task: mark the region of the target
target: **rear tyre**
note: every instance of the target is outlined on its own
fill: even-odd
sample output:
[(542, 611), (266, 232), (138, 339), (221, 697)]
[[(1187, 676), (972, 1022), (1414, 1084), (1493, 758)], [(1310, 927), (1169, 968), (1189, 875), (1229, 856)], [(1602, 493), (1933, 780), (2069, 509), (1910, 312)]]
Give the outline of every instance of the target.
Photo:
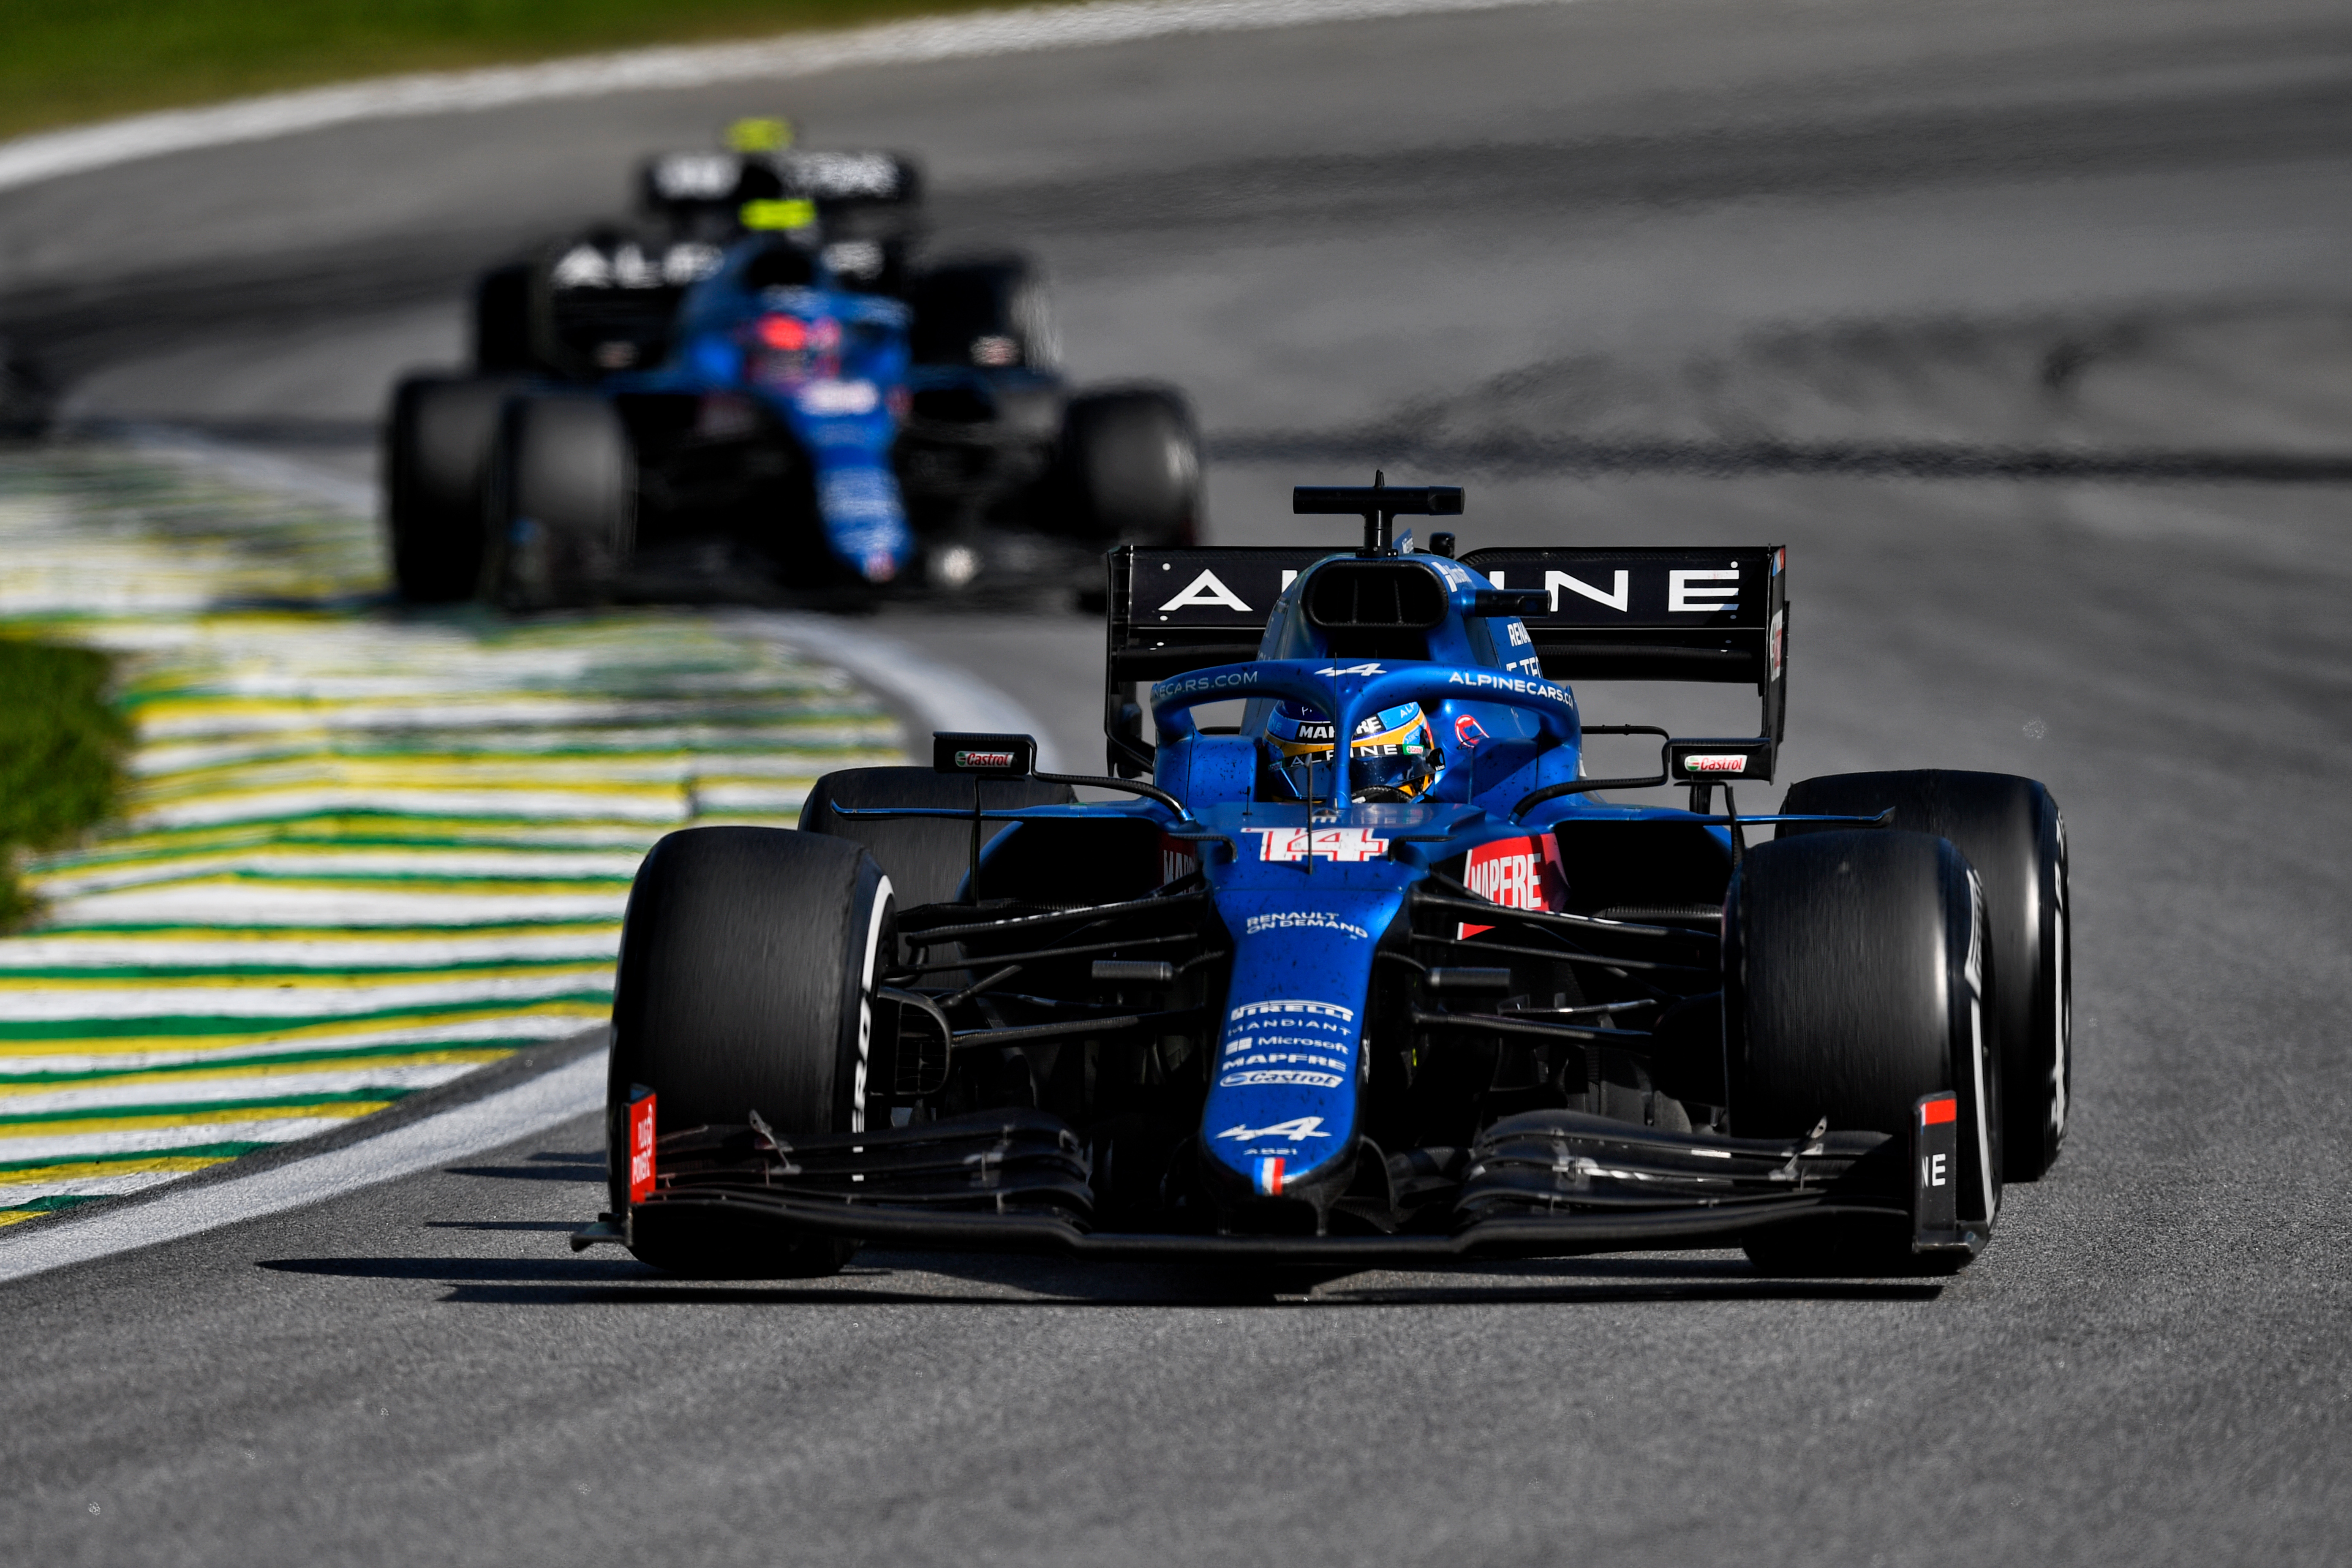
[[(1950, 842), (1919, 834), (1880, 830), (1818, 834), (1762, 845), (1747, 856), (1726, 897), (1725, 1000), (1732, 1131), (1741, 1137), (1801, 1137), (1824, 1121), (1830, 1131), (1879, 1131), (1907, 1142), (1918, 1098), (1947, 1089), (1958, 1092), (1960, 1126), (1958, 1207), (1962, 1222), (1989, 1226), (2000, 1203), (1999, 1061), (1984, 1048), (1984, 1002), (1990, 991), (1983, 900), (1973, 872)], [(1914, 1273), (1907, 1224), (1838, 1222), (1784, 1225), (1749, 1243), (1750, 1258), (1771, 1271)], [(1907, 1173), (1907, 1155), (1885, 1164)]]
[(520, 261), (491, 269), (479, 276), (474, 294), (472, 326), (475, 366), (484, 375), (527, 374), (536, 369), (530, 317), (532, 266)]
[[(755, 1110), (778, 1133), (804, 1136), (864, 1131), (872, 989), (878, 966), (892, 958), (894, 901), (889, 879), (858, 846), (820, 835), (753, 827), (703, 827), (673, 832), (656, 844), (637, 874), (627, 908), (614, 999), (607, 1119), (614, 1210), (626, 1204), (627, 1110), (636, 1085), (655, 1091), (657, 1134), (709, 1124), (744, 1125)], [(776, 1243), (709, 1231), (640, 1241), (636, 1255), (658, 1268), (694, 1278), (805, 1278), (836, 1272), (855, 1245), (820, 1237)]]
[(607, 595), (634, 549), (636, 470), (633, 445), (618, 412), (608, 400), (591, 393), (553, 393), (516, 396), (506, 405), (492, 460), (486, 516), (494, 563), (490, 577), (496, 600), (510, 609), (534, 609), (593, 604)]
[(1202, 468), (1196, 431), (1185, 401), (1171, 389), (1141, 388), (1086, 394), (1072, 397), (1066, 405), (1061, 448), (1062, 474), (1072, 531), (1095, 540), (1157, 545), (1185, 545), (1198, 542), (1202, 511)]
[[(803, 832), (829, 836), (864, 846), (889, 878), (901, 909), (953, 900), (971, 868), (971, 824), (942, 818), (870, 819), (844, 816), (835, 808), (944, 808), (967, 811), (973, 805), (975, 783), (984, 810), (1009, 810), (1033, 805), (1067, 804), (1076, 799), (1069, 786), (1028, 780), (978, 780), (916, 767), (877, 767), (838, 771), (820, 778), (805, 800), (799, 824)], [(988, 841), (1010, 828), (1009, 823), (989, 823), (984, 827)]]
[[(1874, 816), (1892, 808), (1895, 828), (1943, 837), (1955, 844), (1983, 881), (1997, 987), (1990, 1002), (1989, 1039), (2000, 1057), (2004, 1180), (2035, 1181), (2056, 1161), (2065, 1133), (2071, 1098), (2071, 960), (2068, 926), (2067, 855), (2063, 816), (2047, 789), (2037, 781), (2009, 775), (1967, 772), (1916, 771), (1832, 775), (1801, 782), (1790, 787), (1782, 808), (1787, 813)], [(1788, 824), (1780, 836), (1796, 837), (1806, 825)]]
[(916, 363), (999, 369), (1020, 366), (1041, 371), (1055, 370), (1059, 361), (1058, 341), (1046, 283), (1033, 259), (1015, 252), (950, 259), (926, 269), (912, 279), (906, 296), (913, 312), (909, 351)]
[(413, 604), (445, 603), (471, 598), (479, 587), (484, 554), (483, 500), (486, 477), (504, 402), (513, 390), (509, 381), (431, 375), (405, 377), (395, 388), (385, 426), (386, 521), (394, 581), (401, 597)]

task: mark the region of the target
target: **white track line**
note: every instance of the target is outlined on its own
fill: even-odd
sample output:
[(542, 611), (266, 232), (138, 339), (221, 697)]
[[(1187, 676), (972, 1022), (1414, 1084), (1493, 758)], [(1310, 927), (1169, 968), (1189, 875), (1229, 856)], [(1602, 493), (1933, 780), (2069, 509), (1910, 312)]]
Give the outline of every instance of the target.
[(497, 1093), (360, 1142), (295, 1163), (179, 1191), (133, 1207), (47, 1223), (0, 1246), (0, 1281), (11, 1280), (276, 1214), (488, 1152), (603, 1107), (605, 1089), (605, 1056), (599, 1051)]
[(1271, 29), (1312, 24), (1478, 10), (1567, 0), (1096, 0), (1088, 5), (1030, 7), (721, 45), (656, 48), (557, 60), (531, 66), (405, 76), (248, 99), (209, 107), (153, 113), (0, 142), (0, 191), (167, 153), (278, 137), (360, 121), (483, 110), (531, 101), (591, 97), (622, 91), (689, 89), (743, 79), (799, 78), (845, 68), (1100, 45), (1192, 33)]
[[(785, 37), (755, 44), (648, 50), (506, 69), (414, 76), (156, 114), (0, 143), (0, 190), (175, 152), (271, 138), (362, 120), (479, 110), (529, 101), (803, 76), (854, 67), (1087, 46), (1196, 32), (1253, 30), (1565, 0), (1098, 0), (1079, 6), (1035, 8)], [(599, 1053), (482, 1099), (323, 1155), (176, 1192), (150, 1203), (42, 1226), (0, 1247), (0, 1281), (12, 1280), (308, 1205), (488, 1151), (601, 1107), (605, 1063)], [(816, 616), (745, 612), (742, 627), (834, 663), (908, 710), (923, 728), (1024, 731), (1040, 737), (1040, 763), (1058, 769), (1045, 730), (1018, 702), (977, 677), (940, 666), (894, 639)], [(248, 485), (364, 516), (374, 510), (373, 489), (341, 476), (173, 430), (141, 429), (133, 439)]]
[[(604, 1092), (604, 1057), (599, 1052), (505, 1090), (325, 1154), (175, 1192), (128, 1209), (48, 1221), (0, 1241), (0, 1283), (315, 1203), (486, 1151), (601, 1107)], [(1045, 730), (1022, 704), (974, 675), (940, 665), (895, 639), (824, 616), (745, 610), (727, 618), (740, 634), (762, 637), (837, 667), (901, 707), (921, 729), (1017, 731), (1039, 736), (1041, 766), (1059, 771)], [(362, 515), (374, 505), (372, 492), (290, 459), (270, 458), (167, 430), (147, 430), (143, 441), (247, 486)], [(574, 901), (601, 912), (614, 899), (597, 896)], [(499, 1019), (495, 1026), (509, 1035), (526, 1031), (520, 1020)]]

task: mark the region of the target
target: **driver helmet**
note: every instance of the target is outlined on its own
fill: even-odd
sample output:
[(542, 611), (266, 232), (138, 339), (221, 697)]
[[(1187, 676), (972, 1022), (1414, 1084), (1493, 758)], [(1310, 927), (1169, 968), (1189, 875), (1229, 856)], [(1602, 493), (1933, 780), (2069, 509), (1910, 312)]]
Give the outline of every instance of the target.
[[(1360, 723), (1349, 750), (1353, 763), (1350, 798), (1358, 801), (1417, 799), (1444, 775), (1444, 757), (1420, 703), (1407, 701), (1368, 717)], [(1336, 796), (1331, 767), (1334, 722), (1317, 710), (1286, 700), (1268, 717), (1265, 739), (1268, 791), (1276, 798), (1333, 800)]]

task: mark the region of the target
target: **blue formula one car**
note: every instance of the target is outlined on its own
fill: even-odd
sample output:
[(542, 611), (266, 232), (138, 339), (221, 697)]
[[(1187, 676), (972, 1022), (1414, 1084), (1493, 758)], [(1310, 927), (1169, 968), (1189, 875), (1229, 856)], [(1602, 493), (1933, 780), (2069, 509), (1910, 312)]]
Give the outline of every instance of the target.
[(395, 583), (411, 603), (479, 598), (523, 609), (622, 599), (825, 597), (1060, 582), (1087, 572), (1106, 543), (1188, 541), (1200, 516), (1202, 459), (1189, 408), (1165, 387), (1072, 390), (1054, 367), (1042, 293), (1018, 258), (949, 262), (921, 270), (898, 298), (835, 273), (816, 201), (794, 197), (751, 204), (779, 227), (722, 245), (690, 237), (656, 246), (608, 236), (553, 253), (533, 284), (541, 309), (530, 363), (401, 382), (386, 423), (386, 510)]
[[(1735, 786), (1770, 779), (1785, 705), (1786, 574), (1780, 548), (1499, 549), (1462, 557), (1391, 545), (1395, 514), (1459, 512), (1459, 489), (1301, 489), (1298, 510), (1365, 515), (1360, 550), (1121, 548), (1110, 554), (1107, 774), (1041, 774), (1025, 735), (940, 734), (932, 767), (849, 770), (820, 781), (796, 830), (705, 827), (671, 834), (647, 856), (628, 906), (614, 1017), (609, 1125), (614, 1207), (575, 1242), (619, 1242), (658, 1268), (701, 1277), (781, 1277), (832, 1271), (861, 1243), (1334, 1270), (1656, 1247), (1742, 1247), (1767, 1269), (1888, 1273), (1957, 1268), (1990, 1237), (2003, 1181), (2037, 1178), (2059, 1152), (2069, 1089), (2066, 851), (2059, 809), (2039, 783), (1972, 772), (1853, 773), (1797, 783), (1776, 815), (1740, 816)], [(1762, 700), (1759, 733), (1725, 740), (1581, 723), (1572, 676), (1752, 683)], [(1655, 775), (1587, 777), (1583, 745), (1596, 731), (1658, 737)], [(1686, 805), (1604, 804), (1599, 792), (1686, 785)], [(1237, 701), (1237, 725), (1204, 725), (1197, 710)], [(1148, 681), (1154, 741), (1142, 744), (1139, 695)], [(1130, 797), (1079, 801), (1081, 784)]]

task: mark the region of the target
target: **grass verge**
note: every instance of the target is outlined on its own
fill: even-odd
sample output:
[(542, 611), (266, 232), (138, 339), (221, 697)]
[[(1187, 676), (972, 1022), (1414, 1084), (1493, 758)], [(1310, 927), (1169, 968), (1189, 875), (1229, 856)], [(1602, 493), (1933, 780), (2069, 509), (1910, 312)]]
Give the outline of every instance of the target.
[(125, 114), (373, 76), (507, 63), (647, 45), (760, 37), (801, 29), (844, 26), (904, 16), (981, 8), (985, 0), (0, 0), (0, 137)]
[(982, 0), (0, 0), (0, 137), (147, 110), (412, 70), (447, 70), (646, 45), (753, 37), (982, 6)]
[(33, 641), (0, 639), (0, 930), (12, 929), (35, 911), (16, 876), (16, 859), (23, 850), (58, 847), (110, 813), (123, 781), (122, 760), (131, 738), (129, 722), (108, 700), (113, 661), (102, 652)]

